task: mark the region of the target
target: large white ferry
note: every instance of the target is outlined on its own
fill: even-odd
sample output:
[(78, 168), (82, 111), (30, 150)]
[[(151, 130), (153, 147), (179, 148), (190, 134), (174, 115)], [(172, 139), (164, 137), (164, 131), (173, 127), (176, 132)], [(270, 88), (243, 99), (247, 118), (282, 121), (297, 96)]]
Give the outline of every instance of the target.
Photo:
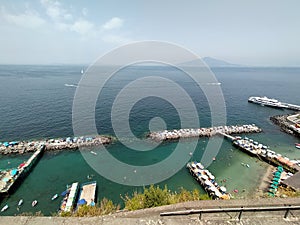
[(278, 108), (290, 108), (285, 104), (283, 103), (278, 101), (278, 100), (265, 97), (250, 97), (248, 100), (248, 102), (259, 104), (263, 106), (266, 106)]

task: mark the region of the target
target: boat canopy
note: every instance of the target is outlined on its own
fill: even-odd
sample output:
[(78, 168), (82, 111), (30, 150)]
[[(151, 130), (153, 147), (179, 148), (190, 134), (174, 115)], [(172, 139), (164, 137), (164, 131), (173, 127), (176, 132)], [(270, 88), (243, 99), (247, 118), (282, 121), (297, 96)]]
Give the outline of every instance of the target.
[(17, 169), (13, 169), (11, 172), (12, 177), (13, 176), (17, 174), (18, 170)]
[(83, 205), (87, 203), (88, 202), (84, 199), (80, 199), (77, 203), (79, 205)]

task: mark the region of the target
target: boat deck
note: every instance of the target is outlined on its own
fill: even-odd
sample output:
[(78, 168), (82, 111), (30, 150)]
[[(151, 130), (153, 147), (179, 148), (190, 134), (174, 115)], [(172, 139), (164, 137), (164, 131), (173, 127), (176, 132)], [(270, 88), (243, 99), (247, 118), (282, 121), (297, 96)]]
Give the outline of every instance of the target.
[(84, 199), (87, 203), (87, 205), (90, 205), (92, 201), (95, 202), (96, 188), (96, 184), (97, 186), (96, 182), (92, 182), (84, 184), (81, 187), (81, 191), (80, 195), (79, 200)]

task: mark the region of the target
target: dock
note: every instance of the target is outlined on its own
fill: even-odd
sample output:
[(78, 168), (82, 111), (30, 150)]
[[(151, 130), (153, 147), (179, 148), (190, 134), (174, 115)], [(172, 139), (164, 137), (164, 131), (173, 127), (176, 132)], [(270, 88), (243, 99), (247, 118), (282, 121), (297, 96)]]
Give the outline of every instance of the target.
[(37, 150), (26, 162), (22, 163), (16, 168), (1, 171), (0, 176), (0, 195), (5, 196), (9, 195), (17, 185), (18, 184), (28, 175), (30, 171), (35, 165), (40, 158), (45, 148), (44, 144), (37, 147)]
[(188, 138), (209, 137), (214, 136), (220, 134), (220, 133), (228, 135), (232, 134), (253, 133), (258, 133), (262, 131), (261, 129), (254, 124), (250, 124), (252, 125), (244, 125), (226, 126), (222, 126), (206, 128), (198, 128), (184, 129), (166, 130), (162, 131), (152, 132), (148, 134), (148, 137), (156, 141), (160, 141), (175, 140), (181, 138)]
[(287, 103), (283, 103), (284, 105), (288, 107), (288, 109), (298, 111), (300, 111), (300, 106), (298, 105), (291, 104)]
[(97, 185), (96, 181), (90, 181), (92, 182), (83, 183), (80, 188), (80, 192), (77, 205), (79, 206), (80, 205), (85, 204), (90, 206), (94, 206), (96, 201), (95, 202), (96, 195), (96, 191)]
[(226, 192), (226, 188), (223, 186), (219, 186), (216, 181), (214, 176), (211, 172), (206, 169), (204, 169), (204, 166), (199, 162), (190, 162), (187, 164), (187, 168), (191, 174), (196, 180), (205, 190), (208, 194), (210, 196), (214, 199), (223, 199), (225, 200), (230, 199), (230, 195)]
[(60, 210), (60, 212), (69, 212), (73, 211), (77, 197), (79, 187), (79, 183), (77, 182), (73, 182), (75, 183), (72, 183), (71, 187), (67, 189), (66, 195), (65, 196), (61, 203)]

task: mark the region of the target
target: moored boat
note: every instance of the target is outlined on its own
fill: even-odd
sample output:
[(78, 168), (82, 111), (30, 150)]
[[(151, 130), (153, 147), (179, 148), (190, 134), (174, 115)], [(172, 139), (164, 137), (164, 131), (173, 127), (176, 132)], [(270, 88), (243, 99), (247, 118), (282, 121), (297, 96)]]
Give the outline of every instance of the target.
[(299, 149), (300, 149), (300, 143), (295, 143), (295, 147)]
[(57, 197), (58, 199), (58, 194), (55, 194), (51, 199), (52, 201), (56, 199)]
[(35, 207), (37, 205), (38, 201), (36, 200), (35, 199), (32, 203), (32, 207)]
[(23, 199), (20, 199), (18, 203), (18, 207), (20, 207), (23, 203)]
[(1, 210), (1, 212), (2, 212), (6, 211), (9, 207), (7, 203)]

